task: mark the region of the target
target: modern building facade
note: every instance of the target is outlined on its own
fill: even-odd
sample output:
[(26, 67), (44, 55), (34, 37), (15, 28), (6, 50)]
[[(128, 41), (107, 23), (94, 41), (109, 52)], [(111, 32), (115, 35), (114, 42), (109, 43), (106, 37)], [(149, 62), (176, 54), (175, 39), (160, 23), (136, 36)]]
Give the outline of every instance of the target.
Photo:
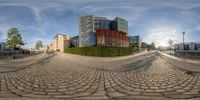
[(184, 43), (177, 44), (174, 45), (174, 51), (177, 52), (199, 52), (200, 54), (200, 43), (196, 42), (187, 42), (186, 44), (185, 42), (183, 47), (183, 44)]
[[(101, 40), (97, 40), (97, 37), (100, 37), (95, 35), (97, 35), (96, 31), (97, 29), (103, 29), (107, 30), (106, 32), (105, 30), (106, 34), (105, 32), (106, 35), (108, 33), (112, 31), (108, 31), (109, 30), (117, 31), (125, 33), (127, 36), (128, 32), (128, 23), (127, 21), (123, 19), (118, 17), (113, 20), (108, 19), (104, 17), (97, 17), (90, 15), (92, 16), (83, 16), (79, 17), (79, 47), (91, 46), (95, 46), (99, 44), (99, 43), (96, 42)], [(104, 34), (105, 33), (101, 33), (103, 32), (99, 30), (100, 33), (99, 32), (98, 36), (100, 34)], [(117, 42), (121, 41), (119, 38), (119, 41), (116, 39)], [(108, 38), (110, 37), (105, 37)], [(123, 44), (122, 42), (121, 44)]]
[(128, 21), (126, 21), (126, 20), (119, 17), (117, 17), (112, 21), (111, 21), (110, 25), (110, 29), (123, 32), (126, 33), (128, 33)]
[(64, 48), (67, 47), (69, 47), (70, 43), (70, 36), (69, 35), (65, 35), (58, 33), (54, 38), (52, 45), (53, 45), (53, 50), (56, 51), (64, 52)]
[(95, 45), (95, 37), (94, 26), (93, 22), (94, 24), (93, 18), (94, 20), (93, 16), (81, 16), (79, 19), (79, 35), (80, 39), (79, 37), (80, 44), (79, 42), (80, 47)]
[(118, 31), (111, 30), (107, 29), (96, 29), (96, 36), (97, 42), (97, 46), (108, 46), (123, 47), (129, 47), (129, 43), (130, 41), (128, 37), (127, 38), (127, 33), (122, 32)]
[(131, 45), (135, 45), (135, 46), (140, 48), (141, 46), (141, 40), (140, 36), (129, 36)]
[(82, 47), (88, 46), (92, 46), (96, 45), (96, 32), (95, 32), (96, 30), (94, 29), (109, 29), (109, 26), (110, 20), (106, 19), (108, 18), (102, 17), (86, 16), (83, 16), (79, 17), (79, 46)]
[(70, 47), (79, 47), (79, 36), (75, 36), (71, 38), (70, 41)]

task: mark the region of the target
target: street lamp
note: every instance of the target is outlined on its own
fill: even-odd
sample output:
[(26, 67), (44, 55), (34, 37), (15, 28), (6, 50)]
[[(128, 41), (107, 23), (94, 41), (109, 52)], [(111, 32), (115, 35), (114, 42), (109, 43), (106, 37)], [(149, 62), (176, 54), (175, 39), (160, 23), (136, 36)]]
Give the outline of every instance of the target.
[(185, 32), (181, 33), (183, 34), (183, 55), (184, 53), (184, 40)]

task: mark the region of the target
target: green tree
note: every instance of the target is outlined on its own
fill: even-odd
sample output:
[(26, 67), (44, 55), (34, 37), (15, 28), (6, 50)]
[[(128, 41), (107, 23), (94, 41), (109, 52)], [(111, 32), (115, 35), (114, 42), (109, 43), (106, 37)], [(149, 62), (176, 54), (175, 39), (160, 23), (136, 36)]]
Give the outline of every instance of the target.
[(7, 35), (7, 41), (8, 47), (12, 48), (13, 50), (17, 47), (21, 47), (19, 46), (24, 45), (24, 43), (22, 39), (21, 35), (18, 29), (16, 28), (12, 28), (8, 30)]
[[(24, 45), (24, 43), (22, 39), (21, 35), (18, 29), (16, 28), (12, 28), (8, 30), (7, 35), (7, 43), (9, 48), (11, 48), (14, 52), (15, 48), (19, 47), (18, 48), (22, 45)], [(11, 55), (14, 57), (12, 58), (15, 58), (15, 54)]]
[(172, 46), (173, 44), (173, 40), (171, 39), (169, 39), (168, 43), (170, 47), (170, 55), (171, 53)]
[(35, 48), (38, 49), (41, 47), (43, 47), (43, 44), (41, 40), (38, 40), (35, 45)]

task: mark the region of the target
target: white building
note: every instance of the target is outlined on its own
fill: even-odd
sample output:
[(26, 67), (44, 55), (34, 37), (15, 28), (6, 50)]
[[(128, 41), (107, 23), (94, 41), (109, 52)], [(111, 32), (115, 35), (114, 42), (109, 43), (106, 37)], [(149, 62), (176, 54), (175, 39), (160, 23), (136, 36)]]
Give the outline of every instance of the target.
[(185, 43), (184, 44), (184, 50), (183, 47), (183, 43), (177, 44), (174, 45), (174, 48), (175, 52), (200, 52), (200, 42), (187, 42)]
[(70, 38), (72, 38), (68, 35), (65, 35), (58, 33), (54, 38), (53, 42), (50, 47), (49, 49), (51, 49), (51, 48), (55, 51), (57, 51), (64, 52), (64, 48), (69, 46), (70, 44)]

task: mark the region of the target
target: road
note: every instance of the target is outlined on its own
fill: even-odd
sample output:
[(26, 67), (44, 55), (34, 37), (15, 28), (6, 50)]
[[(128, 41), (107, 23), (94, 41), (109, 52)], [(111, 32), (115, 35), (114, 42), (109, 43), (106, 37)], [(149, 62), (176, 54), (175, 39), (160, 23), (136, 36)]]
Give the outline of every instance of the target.
[[(166, 56), (158, 52), (148, 52), (135, 55), (120, 57), (111, 57), (107, 58), (93, 57), (87, 57), (69, 54), (59, 53), (54, 54), (50, 54), (46, 57), (37, 61), (29, 66), (22, 69), (15, 70), (9, 71), (11, 70), (0, 72), (0, 99), (10, 100), (14, 99), (23, 100), (33, 100), (37, 98), (37, 100), (41, 100), (50, 99), (54, 100), (57, 99), (83, 99), (87, 100), (100, 99), (131, 99), (154, 100), (183, 99), (193, 99), (200, 100), (200, 72), (195, 72), (188, 69), (183, 68), (179, 62), (177, 65), (175, 60), (169, 60), (170, 58), (166, 58)], [(193, 67), (192, 63), (190, 63), (190, 67)], [(194, 66), (198, 66), (195, 63)]]

